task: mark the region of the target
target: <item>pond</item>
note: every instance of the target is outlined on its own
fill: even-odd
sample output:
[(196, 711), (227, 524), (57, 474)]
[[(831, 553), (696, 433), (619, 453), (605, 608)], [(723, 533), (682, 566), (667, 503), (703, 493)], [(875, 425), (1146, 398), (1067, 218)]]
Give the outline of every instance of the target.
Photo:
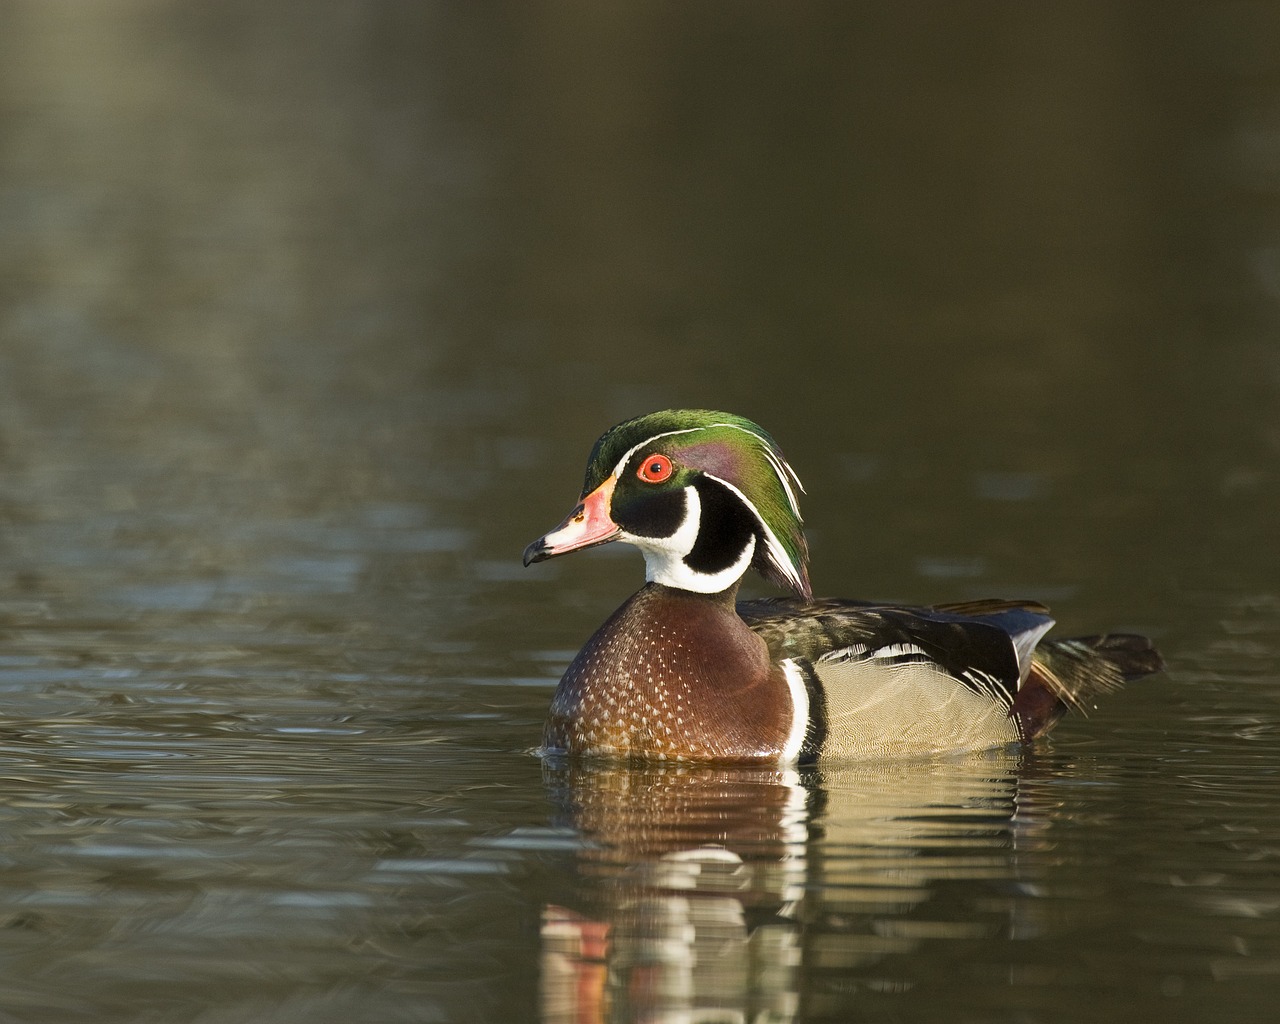
[[(209, 8), (111, 2), (13, 5), (0, 15), (0, 672), (0, 1017), (19, 1022), (770, 1021), (1266, 1021), (1280, 996), (1280, 161), (1280, 17), (1265, 5), (1141, 13), (1082, 4), (944, 11), (933, 6), (716, 7), (238, 3)], [(1024, 597), (1052, 605), (1062, 636), (1122, 629), (1152, 636), (1168, 664), (1032, 746), (916, 761), (797, 768), (627, 767), (542, 760), (534, 754), (553, 687), (580, 644), (644, 578), (640, 556), (618, 545), (524, 569), (520, 551), (570, 510), (593, 439), (621, 418), (673, 405), (732, 409), (773, 431), (800, 475), (817, 594), (918, 602)]]

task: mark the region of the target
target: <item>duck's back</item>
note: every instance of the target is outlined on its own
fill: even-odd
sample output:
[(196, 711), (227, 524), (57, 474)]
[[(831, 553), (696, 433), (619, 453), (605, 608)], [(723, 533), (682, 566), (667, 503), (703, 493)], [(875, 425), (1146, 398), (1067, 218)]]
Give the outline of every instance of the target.
[(985, 601), (921, 608), (836, 600), (801, 602), (790, 598), (739, 603), (738, 612), (765, 641), (774, 660), (791, 660), (805, 675), (810, 699), (806, 759), (903, 757), (994, 746), (1042, 735), (1069, 709), (1089, 706), (1095, 696), (1118, 688), (1126, 680), (1160, 669), (1160, 659), (1145, 638), (1126, 635), (1041, 641), (1054, 622), (1041, 605), (1028, 602)]

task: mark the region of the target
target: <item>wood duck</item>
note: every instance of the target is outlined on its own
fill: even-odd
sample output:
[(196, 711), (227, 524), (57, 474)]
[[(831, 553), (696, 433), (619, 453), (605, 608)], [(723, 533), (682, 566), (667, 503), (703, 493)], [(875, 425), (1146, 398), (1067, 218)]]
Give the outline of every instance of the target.
[[(554, 695), (543, 737), (543, 752), (644, 760), (682, 760), (789, 764), (838, 759), (909, 757), (998, 746), (1042, 736), (1066, 711), (1090, 706), (1096, 697), (1163, 666), (1148, 639), (1127, 633), (1042, 641), (1054, 620), (1036, 602), (992, 600), (919, 607), (812, 598), (798, 498), (801, 482), (768, 432), (741, 416), (705, 410), (666, 410), (627, 420), (604, 433), (591, 451), (580, 502), (558, 527), (525, 548), (524, 565), (620, 539), (641, 549), (648, 581), (598, 629), (567, 668)], [(735, 602), (741, 579), (752, 568), (794, 596)]]

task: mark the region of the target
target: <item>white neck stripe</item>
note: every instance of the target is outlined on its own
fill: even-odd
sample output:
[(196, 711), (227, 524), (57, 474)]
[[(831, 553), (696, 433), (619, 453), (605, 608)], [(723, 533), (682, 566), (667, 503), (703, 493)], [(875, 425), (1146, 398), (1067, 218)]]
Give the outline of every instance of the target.
[(672, 535), (665, 537), (645, 537), (621, 531), (619, 539), (640, 549), (645, 559), (647, 580), (677, 589), (698, 593), (719, 593), (736, 583), (746, 572), (754, 555), (756, 542), (754, 534), (750, 535), (742, 553), (733, 564), (716, 573), (705, 573), (694, 570), (685, 560), (695, 546), (700, 528), (701, 510), (700, 497), (694, 487), (682, 488), (685, 499), (685, 515), (678, 529)]
[(795, 590), (802, 590), (802, 583), (794, 568), (790, 557), (774, 532), (765, 521), (754, 504), (741, 490), (731, 483), (717, 476), (705, 472), (708, 478), (715, 480), (737, 495), (750, 511), (760, 525), (765, 541), (766, 558), (792, 583)]

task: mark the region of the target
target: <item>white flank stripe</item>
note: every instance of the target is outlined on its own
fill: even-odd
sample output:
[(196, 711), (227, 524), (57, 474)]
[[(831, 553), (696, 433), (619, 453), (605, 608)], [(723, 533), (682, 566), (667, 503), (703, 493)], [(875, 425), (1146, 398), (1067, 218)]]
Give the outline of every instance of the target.
[(864, 644), (855, 643), (845, 647), (830, 651), (820, 656), (818, 662), (843, 663), (865, 659), (870, 657), (870, 649)]
[(928, 653), (917, 645), (910, 643), (902, 643), (890, 645), (874, 650), (869, 657), (873, 659), (889, 659), (907, 655), (915, 655), (922, 656), (932, 661), (932, 659)]
[(994, 703), (1006, 708), (1011, 707), (1012, 699), (1004, 684), (992, 674), (976, 668), (970, 668), (961, 673), (963, 678), (970, 682), (978, 691)]
[(782, 665), (792, 699), (793, 717), (788, 736), (781, 753), (781, 762), (792, 763), (798, 758), (808, 728), (810, 707), (803, 669), (792, 659), (784, 659)]

